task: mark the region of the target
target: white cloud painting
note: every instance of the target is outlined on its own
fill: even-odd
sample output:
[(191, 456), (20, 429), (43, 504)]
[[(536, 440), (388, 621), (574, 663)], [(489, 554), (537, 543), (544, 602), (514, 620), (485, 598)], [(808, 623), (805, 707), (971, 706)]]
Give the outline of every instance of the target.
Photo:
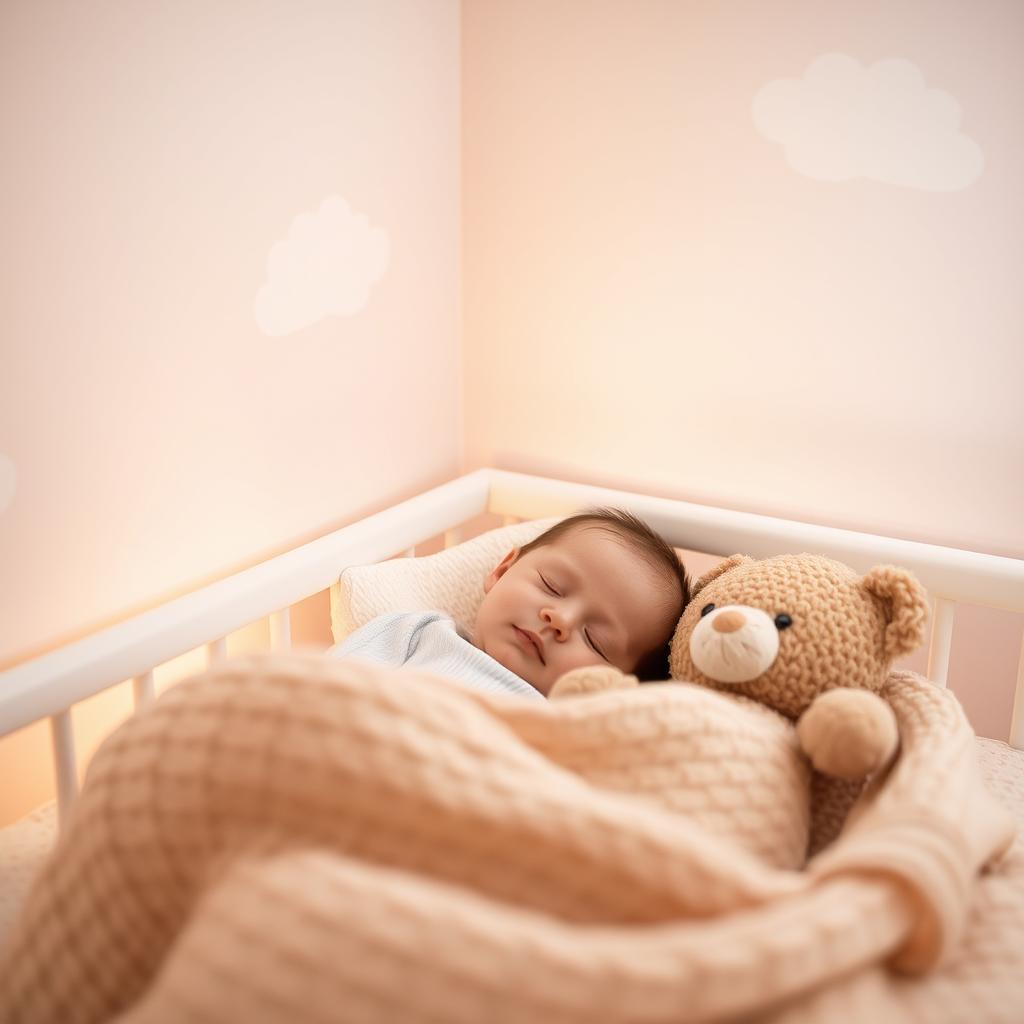
[(267, 335), (284, 336), (319, 322), (330, 316), (352, 316), (367, 305), (372, 286), (382, 278), (389, 264), (390, 240), (384, 229), (371, 226), (367, 216), (353, 212), (341, 196), (333, 195), (323, 201), (316, 212), (302, 212), (292, 220), (286, 239), (275, 241), (268, 256), (266, 281), (256, 296), (254, 311), (258, 326)]
[(961, 106), (952, 95), (927, 85), (921, 71), (907, 59), (885, 59), (865, 67), (849, 55), (830, 53), (815, 58), (801, 78), (777, 79), (765, 85), (754, 97), (752, 111), (756, 127), (764, 137), (783, 146), (787, 163), (799, 173), (818, 180), (838, 182), (860, 178), (927, 191), (953, 191), (965, 188), (979, 178), (985, 161), (979, 145), (960, 130)]
[(0, 515), (4, 512), (13, 500), (16, 488), (16, 473), (14, 461), (0, 452)]

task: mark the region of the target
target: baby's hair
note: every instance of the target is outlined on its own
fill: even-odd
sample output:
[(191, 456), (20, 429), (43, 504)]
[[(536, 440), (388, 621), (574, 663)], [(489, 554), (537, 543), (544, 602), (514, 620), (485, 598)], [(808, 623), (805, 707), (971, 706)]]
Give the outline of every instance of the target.
[[(677, 610), (673, 623), (677, 623), (690, 599), (690, 579), (676, 552), (662, 537), (637, 516), (625, 510), (608, 507), (592, 507), (562, 520), (528, 543), (522, 546), (519, 557), (536, 548), (553, 543), (574, 529), (589, 527), (602, 528), (624, 539), (653, 569), (660, 571), (666, 584), (666, 591), (678, 589)], [(672, 634), (664, 643), (642, 656), (634, 672), (640, 682), (665, 680), (669, 678), (669, 654)]]

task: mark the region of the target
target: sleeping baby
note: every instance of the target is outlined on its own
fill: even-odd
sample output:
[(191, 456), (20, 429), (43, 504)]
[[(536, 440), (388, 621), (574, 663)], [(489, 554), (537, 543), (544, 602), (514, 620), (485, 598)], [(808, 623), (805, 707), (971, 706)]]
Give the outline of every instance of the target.
[(596, 508), (562, 520), (526, 545), (510, 550), (483, 580), (484, 593), (471, 635), (458, 627), (451, 617), (438, 611), (389, 613), (378, 617), (357, 630), (331, 652), (338, 657), (362, 657), (396, 666), (413, 665), (479, 689), (543, 699), (561, 676), (579, 666), (610, 664), (642, 681), (667, 679), (669, 643), (689, 597), (689, 579), (673, 548), (639, 518), (623, 510)]

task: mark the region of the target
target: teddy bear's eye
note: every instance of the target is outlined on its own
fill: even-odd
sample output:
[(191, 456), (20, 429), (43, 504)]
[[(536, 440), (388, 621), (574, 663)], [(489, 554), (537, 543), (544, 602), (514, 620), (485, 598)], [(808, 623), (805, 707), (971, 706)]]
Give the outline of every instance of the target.
[(774, 623), (779, 631), (789, 627), (792, 623), (792, 618), (787, 614), (781, 613), (774, 618)]
[(709, 603), (701, 609), (701, 617), (705, 616), (713, 610), (714, 610), (715, 606), (713, 603)]

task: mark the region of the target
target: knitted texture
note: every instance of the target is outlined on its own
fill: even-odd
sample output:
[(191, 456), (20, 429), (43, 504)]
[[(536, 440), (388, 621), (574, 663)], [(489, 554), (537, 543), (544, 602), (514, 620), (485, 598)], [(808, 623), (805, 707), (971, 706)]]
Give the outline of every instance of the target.
[[(873, 1024), (912, 1021), (1000, 1024), (1019, 1024), (1019, 1008), (1024, 1005), (1024, 753), (999, 740), (977, 737), (978, 759), (988, 788), (1012, 811), (1019, 832), (1011, 850), (1000, 862), (999, 869), (982, 875), (978, 880), (961, 949), (948, 965), (923, 978), (898, 975), (881, 967), (860, 971), (847, 982), (837, 981), (823, 988), (816, 996), (800, 996), (777, 1011), (750, 1017), (764, 1024), (808, 1024), (812, 1021)], [(51, 800), (17, 823), (0, 830), (0, 948), (33, 877), (53, 845), (57, 834), (56, 803)], [(835, 839), (843, 825), (838, 808), (828, 807), (828, 816), (813, 815), (812, 853)], [(278, 984), (292, 985), (297, 991), (307, 984), (334, 984), (333, 977), (309, 979), (304, 956), (287, 972), (273, 972)], [(346, 1007), (343, 1020), (357, 1020), (358, 995), (341, 992), (334, 1004)], [(148, 991), (147, 1011), (166, 1001), (167, 974)], [(225, 942), (199, 961), (196, 968), (216, 978), (215, 950), (232, 947)], [(862, 786), (849, 784), (851, 792), (842, 809), (843, 814)], [(262, 935), (253, 955), (268, 953)], [(132, 1011), (133, 1019), (143, 1019), (142, 1003)], [(294, 889), (278, 906), (287, 907), (295, 897)], [(218, 891), (218, 898), (231, 900), (226, 887)], [(187, 992), (173, 1002), (189, 1005)], [(254, 991), (245, 988), (239, 996), (251, 999)], [(237, 919), (224, 924), (237, 931)], [(236, 1020), (249, 1020), (249, 1013), (237, 1015)], [(190, 1014), (173, 1014), (184, 1021)], [(179, 971), (182, 958), (173, 962)], [(885, 1006), (884, 1019), (878, 1007)]]
[(57, 828), (57, 806), (55, 800), (36, 808), (17, 822), (0, 829), (0, 947), (2, 947), (34, 878), (54, 844)]
[[(847, 985), (883, 961), (920, 973), (954, 953), (980, 869), (1013, 839), (1012, 823), (979, 782), (971, 732), (954, 697), (911, 675), (897, 676), (885, 692), (904, 736), (902, 756), (883, 781), (858, 803), (843, 834), (802, 872), (775, 868), (731, 837), (676, 811), (681, 734), (706, 699), (713, 719), (724, 698), (699, 688), (659, 685), (536, 704), (472, 692), (434, 676), (302, 653), (234, 659), (180, 685), (108, 737), (96, 755), (64, 836), (38, 879), (0, 964), (0, 1019), (8, 1022), (147, 1021), (442, 1021), (659, 1022), (727, 1019), (801, 999), (829, 984)], [(891, 991), (884, 986), (864, 996), (882, 1021)], [(788, 783), (805, 799), (806, 775)]]
[(670, 676), (748, 697), (796, 719), (819, 694), (841, 686), (879, 693), (895, 657), (912, 651), (922, 640), (928, 611), (927, 594), (909, 571), (891, 566), (877, 566), (863, 577), (844, 564), (819, 556), (801, 553), (757, 561), (741, 555), (733, 556), (696, 581), (692, 599), (679, 622), (671, 645)]
[(1019, 1024), (1024, 1003), (1024, 753), (994, 739), (976, 739), (979, 766), (991, 791), (1005, 807), (1012, 808), (1018, 833), (1009, 851), (999, 860), (997, 869), (984, 873), (975, 882), (963, 938), (956, 955), (926, 977), (908, 976), (877, 967), (859, 972), (848, 980), (829, 985), (816, 994), (787, 1002), (775, 1012), (758, 1016), (759, 1024), (904, 1024), (976, 1024)]
[[(504, 716), (519, 738), (547, 758), (600, 789), (628, 794), (641, 801), (673, 811), (778, 868), (799, 868), (805, 863), (809, 839), (810, 773), (790, 722), (753, 701), (731, 699), (689, 683), (646, 684), (633, 690), (632, 701), (570, 700), (553, 719), (518, 715), (515, 707), (506, 708)], [(576, 675), (598, 675), (590, 668), (569, 673), (556, 685), (560, 689)]]

